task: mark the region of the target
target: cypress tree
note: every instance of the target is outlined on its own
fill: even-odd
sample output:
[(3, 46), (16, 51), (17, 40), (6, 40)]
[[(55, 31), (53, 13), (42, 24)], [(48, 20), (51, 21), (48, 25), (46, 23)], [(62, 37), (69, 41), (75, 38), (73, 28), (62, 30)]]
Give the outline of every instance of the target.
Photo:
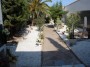
[(29, 14), (28, 5), (28, 0), (2, 0), (2, 8), (3, 18), (4, 26), (7, 26), (8, 27), (11, 34), (13, 34), (17, 32), (27, 24), (28, 23), (26, 23), (29, 18)]

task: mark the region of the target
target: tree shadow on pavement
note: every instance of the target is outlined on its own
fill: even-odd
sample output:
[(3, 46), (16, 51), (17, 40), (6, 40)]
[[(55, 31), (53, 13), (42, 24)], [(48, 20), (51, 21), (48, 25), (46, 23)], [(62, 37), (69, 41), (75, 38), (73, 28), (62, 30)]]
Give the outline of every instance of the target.
[(54, 28), (54, 25), (47, 25), (48, 28)]
[(49, 48), (52, 49), (52, 48), (47, 45), (47, 49), (46, 50), (48, 51), (44, 51), (43, 49), (45, 49), (45, 47), (42, 47), (42, 50), (43, 50), (42, 53), (42, 66), (56, 66), (67, 65), (76, 64), (80, 63), (74, 56), (70, 51), (71, 50), (64, 48), (66, 47), (61, 46), (61, 44), (53, 39), (52, 38), (48, 38), (47, 36), (47, 38), (51, 44), (53, 46), (55, 46), (53, 47), (57, 50), (51, 50), (50, 52)]

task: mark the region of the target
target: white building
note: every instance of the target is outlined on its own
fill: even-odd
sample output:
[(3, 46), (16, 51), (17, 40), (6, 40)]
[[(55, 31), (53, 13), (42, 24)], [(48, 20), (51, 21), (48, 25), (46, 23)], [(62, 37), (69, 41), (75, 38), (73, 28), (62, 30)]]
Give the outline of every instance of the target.
[(90, 0), (78, 0), (74, 2), (66, 6), (65, 5), (65, 10), (71, 12), (69, 13), (73, 13), (79, 11), (89, 11), (90, 9)]
[(1, 0), (0, 1), (0, 24), (3, 24), (2, 18), (2, 14), (1, 5)]
[[(0, 62), (2, 58), (2, 54), (4, 56), (6, 53), (6, 45), (5, 44), (1, 44), (0, 42)], [(0, 1), (0, 24), (1, 28), (0, 26), (0, 31), (2, 30), (2, 26), (3, 22), (2, 19), (2, 15), (1, 4), (1, 0)], [(0, 33), (1, 33), (2, 32), (0, 32)], [(1, 40), (1, 39), (0, 38), (0, 40)]]
[[(78, 0), (74, 2), (64, 7), (66, 8), (63, 10), (68, 11), (68, 14), (73, 13), (79, 12), (80, 13), (81, 19), (80, 23), (82, 28), (84, 27), (85, 28), (89, 31), (87, 32), (90, 33), (90, 0)], [(90, 37), (90, 34), (87, 36)]]

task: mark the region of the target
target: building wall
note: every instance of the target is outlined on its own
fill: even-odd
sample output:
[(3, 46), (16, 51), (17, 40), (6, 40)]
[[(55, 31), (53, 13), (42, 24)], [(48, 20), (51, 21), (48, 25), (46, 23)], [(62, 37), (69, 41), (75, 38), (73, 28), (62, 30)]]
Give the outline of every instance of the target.
[(68, 12), (67, 16), (68, 15), (71, 13), (74, 13), (79, 12), (81, 17), (81, 19), (80, 23), (83, 28), (84, 24), (83, 26), (84, 22), (84, 17), (87, 17), (87, 25), (89, 29), (90, 27), (90, 0), (78, 0), (70, 4), (65, 7), (65, 11), (69, 11)]
[(67, 11), (69, 11), (69, 13), (73, 13), (79, 11), (86, 11), (90, 10), (90, 0), (78, 0), (66, 6), (65, 9)]
[(1, 0), (0, 1), (0, 24), (3, 24), (2, 18), (2, 14), (1, 5)]
[[(63, 10), (68, 11), (68, 14), (67, 15), (71, 13), (81, 12), (80, 13), (81, 19), (80, 24), (83, 29), (85, 28), (88, 32), (88, 39), (90, 39), (90, 0), (78, 0), (74, 2), (65, 7), (65, 9)], [(85, 27), (86, 25), (84, 24), (87, 24), (87, 27)], [(84, 19), (87, 18), (87, 20)]]
[(83, 22), (84, 20), (85, 15), (87, 17), (87, 21), (89, 25), (90, 23), (90, 11), (82, 11), (81, 10), (80, 15)]

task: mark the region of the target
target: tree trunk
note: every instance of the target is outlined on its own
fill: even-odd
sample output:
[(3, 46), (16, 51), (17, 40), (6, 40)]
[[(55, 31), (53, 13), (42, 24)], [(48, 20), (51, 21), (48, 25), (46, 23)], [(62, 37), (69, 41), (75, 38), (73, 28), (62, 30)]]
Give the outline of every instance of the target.
[(74, 26), (73, 28), (73, 33), (72, 31), (73, 35), (72, 36), (74, 40)]
[(34, 17), (35, 19), (34, 14), (32, 14), (32, 22), (31, 26), (35, 25), (34, 24)]
[(72, 31), (71, 34), (73, 40), (74, 38), (74, 25), (72, 23)]
[(32, 19), (32, 23), (31, 26), (35, 25), (34, 24), (34, 19)]

